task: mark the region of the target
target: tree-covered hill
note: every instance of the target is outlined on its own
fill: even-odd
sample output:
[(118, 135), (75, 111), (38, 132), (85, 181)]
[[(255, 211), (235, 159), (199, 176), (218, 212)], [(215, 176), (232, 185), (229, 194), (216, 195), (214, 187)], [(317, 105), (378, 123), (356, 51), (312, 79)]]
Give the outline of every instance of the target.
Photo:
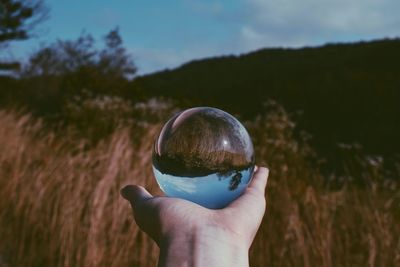
[(325, 152), (331, 151), (339, 143), (361, 143), (367, 153), (376, 154), (392, 155), (400, 153), (400, 39), (385, 39), (376, 41), (345, 44), (330, 44), (320, 47), (307, 47), (299, 49), (265, 49), (238, 56), (226, 56), (193, 61), (173, 70), (168, 70), (137, 78), (133, 84), (142, 88), (148, 96), (167, 96), (194, 104), (216, 106), (244, 116), (253, 116), (262, 110), (262, 103), (271, 98), (284, 105), (286, 109), (295, 114), (299, 129), (304, 129), (313, 135), (313, 142), (318, 149)]

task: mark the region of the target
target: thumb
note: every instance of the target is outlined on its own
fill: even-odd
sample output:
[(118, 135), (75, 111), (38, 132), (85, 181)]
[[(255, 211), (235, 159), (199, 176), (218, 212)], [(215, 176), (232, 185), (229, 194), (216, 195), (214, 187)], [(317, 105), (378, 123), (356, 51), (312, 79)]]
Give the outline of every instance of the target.
[(269, 172), (267, 168), (263, 167), (259, 167), (254, 174), (254, 177), (245, 191), (241, 196), (230, 204), (229, 207), (231, 207), (241, 211), (256, 211), (260, 215), (264, 215), (265, 205), (265, 189), (267, 184)]
[(149, 199), (154, 198), (153, 197), (144, 187), (135, 185), (128, 185), (123, 188), (122, 188), (120, 192), (122, 196), (123, 197), (127, 200), (129, 201), (132, 206), (133, 207), (141, 204), (145, 201)]
[(128, 185), (121, 189), (121, 194), (124, 198), (130, 202), (133, 212), (135, 220), (140, 229), (141, 229), (150, 235), (158, 243), (159, 227), (157, 218), (154, 213), (155, 211), (154, 206), (150, 204), (152, 202), (146, 202), (149, 200), (153, 198), (153, 197), (144, 187), (135, 185)]

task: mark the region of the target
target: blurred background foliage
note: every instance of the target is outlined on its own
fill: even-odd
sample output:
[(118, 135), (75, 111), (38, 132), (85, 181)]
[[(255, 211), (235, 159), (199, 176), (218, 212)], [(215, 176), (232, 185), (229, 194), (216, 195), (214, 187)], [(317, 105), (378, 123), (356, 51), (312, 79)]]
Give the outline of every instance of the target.
[[(294, 49), (265, 49), (238, 56), (227, 56), (193, 61), (176, 68), (139, 77), (132, 56), (126, 50), (117, 26), (105, 34), (100, 47), (90, 33), (84, 32), (74, 40), (60, 40), (41, 47), (31, 55), (27, 63), (1, 62), (0, 83), (0, 266), (155, 266), (158, 248), (132, 222), (129, 208), (119, 195), (119, 188), (128, 183), (145, 184), (153, 193), (160, 194), (151, 171), (151, 150), (155, 136), (168, 118), (184, 108), (207, 105), (223, 109), (237, 116), (245, 125), (254, 141), (258, 164), (271, 168), (268, 196), (268, 211), (251, 251), (251, 266), (400, 266), (400, 260), (400, 115), (400, 69), (397, 62), (400, 57), (400, 39), (389, 39), (348, 44), (328, 44), (321, 47)], [(35, 25), (46, 18), (48, 12), (41, 1), (7, 1), (0, 1), (0, 49), (10, 45), (15, 41), (27, 39), (33, 34)]]

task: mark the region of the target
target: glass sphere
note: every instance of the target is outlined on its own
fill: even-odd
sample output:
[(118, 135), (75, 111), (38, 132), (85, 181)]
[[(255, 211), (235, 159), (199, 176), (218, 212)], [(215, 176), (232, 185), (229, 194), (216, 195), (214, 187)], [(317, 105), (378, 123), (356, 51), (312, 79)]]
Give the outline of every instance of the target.
[(239, 197), (246, 188), (252, 178), (255, 164), (254, 149), (250, 136), (242, 124), (233, 116), (219, 109), (207, 107), (196, 107), (184, 111), (171, 118), (163, 127), (155, 143), (153, 153), (153, 170), (157, 181), (161, 189), (167, 196), (181, 198), (191, 201), (208, 208), (216, 209), (225, 207), (235, 199)]

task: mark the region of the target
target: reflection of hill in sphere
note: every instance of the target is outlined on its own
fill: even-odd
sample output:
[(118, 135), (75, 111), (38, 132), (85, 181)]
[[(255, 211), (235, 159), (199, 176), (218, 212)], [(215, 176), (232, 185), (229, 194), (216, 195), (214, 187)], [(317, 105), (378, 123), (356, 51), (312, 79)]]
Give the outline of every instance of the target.
[(176, 115), (165, 124), (154, 146), (153, 161), (154, 165), (160, 172), (176, 176), (195, 177), (204, 176), (213, 173), (217, 173), (222, 176), (231, 174), (236, 171), (241, 171), (254, 165), (254, 151), (252, 142), (246, 130), (238, 120), (229, 114), (219, 109), (204, 107), (199, 107), (186, 110)]

